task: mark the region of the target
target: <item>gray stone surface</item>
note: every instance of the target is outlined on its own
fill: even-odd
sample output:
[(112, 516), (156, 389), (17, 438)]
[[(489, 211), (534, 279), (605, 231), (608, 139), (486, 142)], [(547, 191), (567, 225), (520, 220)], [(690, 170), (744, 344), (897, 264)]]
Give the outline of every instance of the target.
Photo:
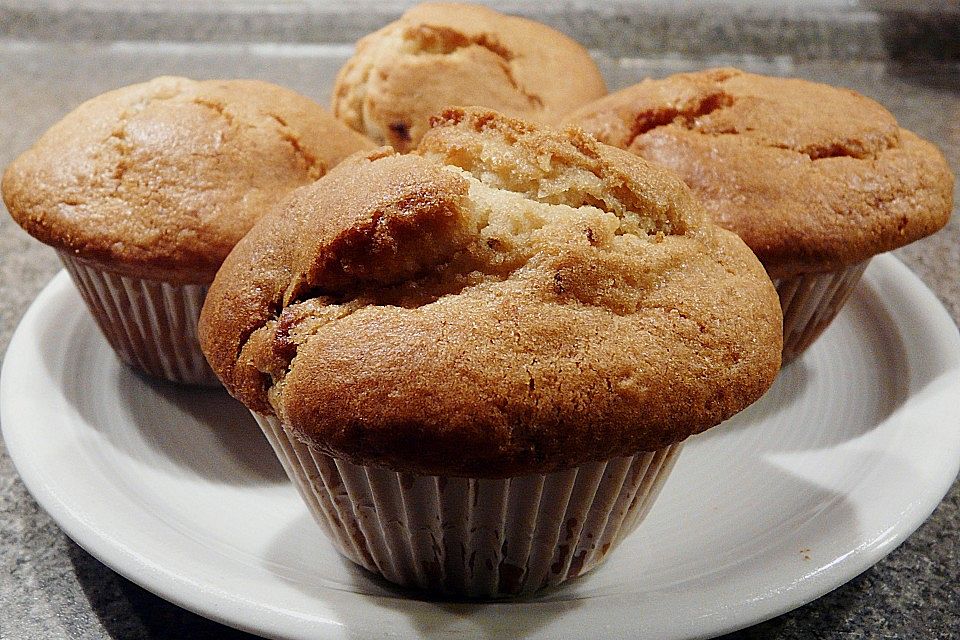
[[(534, 18), (567, 33), (589, 48), (620, 56), (678, 55), (702, 57), (729, 53), (770, 57), (787, 55), (794, 59), (899, 60), (960, 60), (960, 1), (956, 0), (705, 0), (683, 3), (667, 0), (485, 0), (487, 4), (505, 12)], [(0, 0), (0, 37), (37, 40), (222, 42), (349, 43), (396, 18), (413, 0), (184, 0), (176, 2), (141, 0)]]
[[(0, 637), (12, 640), (39, 638), (231, 638), (248, 637), (172, 606), (112, 572), (70, 541), (28, 495), (0, 443)], [(257, 77), (283, 84), (326, 102), (334, 72), (349, 52), (348, 48), (316, 46), (69, 43), (0, 41), (0, 132), (0, 166), (4, 166), (39, 134), (83, 99), (114, 87), (167, 73), (204, 77)], [(727, 639), (787, 638), (959, 638), (960, 630), (960, 485), (956, 484), (931, 518), (902, 546), (871, 569), (830, 594), (791, 613), (733, 635)], [(928, 65), (919, 68), (880, 62), (794, 62), (791, 58), (721, 55), (697, 59), (674, 55), (643, 58), (599, 58), (612, 88), (644, 78), (716, 64), (733, 64), (765, 73), (796, 75), (854, 88), (886, 104), (905, 126), (938, 143), (960, 173), (960, 71), (955, 67)], [(31, 240), (0, 211), (0, 354), (5, 351), (14, 327), (33, 298), (59, 267), (52, 251)], [(944, 232), (899, 252), (900, 256), (944, 301), (955, 321), (960, 320), (960, 221), (955, 218)]]
[[(932, 55), (941, 58), (946, 50), (955, 51), (955, 30), (944, 26), (956, 24), (957, 3), (952, 0), (919, 3), (906, 0), (708, 0), (680, 3), (669, 0), (573, 0), (562, 2), (547, 0), (495, 0), (486, 2), (504, 11), (535, 18), (568, 33), (589, 48), (600, 48), (618, 55), (678, 53), (689, 56), (704, 56), (727, 52), (768, 56), (789, 55), (798, 58), (886, 59), (892, 51), (901, 56)], [(350, 42), (395, 18), (412, 0), (338, 2), (329, 0), (295, 1), (261, 0), (193, 0), (181, 2), (86, 0), (0, 0), (0, 36), (54, 40), (159, 40), (211, 42), (260, 41), (312, 43)]]

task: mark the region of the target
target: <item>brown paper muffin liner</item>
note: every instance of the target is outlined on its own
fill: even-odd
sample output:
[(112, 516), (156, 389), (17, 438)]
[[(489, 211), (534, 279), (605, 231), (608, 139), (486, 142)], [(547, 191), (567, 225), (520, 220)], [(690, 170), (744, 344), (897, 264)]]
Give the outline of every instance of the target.
[(284, 429), (277, 417), (253, 413), (315, 519), (343, 556), (397, 584), (458, 596), (489, 598), (515, 596), (564, 582), (594, 568), (647, 515), (677, 458), (683, 443), (652, 452), (587, 464), (560, 472), (499, 479), (485, 479), (418, 475), (353, 464), (313, 450)]
[(197, 327), (200, 312), (208, 287), (204, 285), (179, 285), (127, 276), (100, 269), (68, 253), (59, 252), (60, 257), (105, 337), (122, 361), (151, 376), (183, 384), (206, 386), (219, 386), (220, 382), (210, 368), (199, 346)]
[(783, 313), (784, 334), (783, 365), (802, 354), (821, 334), (829, 325), (839, 312), (860, 280), (870, 259), (838, 271), (821, 273), (805, 274), (773, 281), (779, 296)]

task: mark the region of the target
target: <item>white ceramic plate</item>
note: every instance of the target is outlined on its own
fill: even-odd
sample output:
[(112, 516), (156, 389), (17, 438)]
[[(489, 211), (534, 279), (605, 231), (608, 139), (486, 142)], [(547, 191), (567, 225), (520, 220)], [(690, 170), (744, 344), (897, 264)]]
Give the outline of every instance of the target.
[(946, 312), (919, 280), (892, 256), (877, 258), (844, 311), (813, 349), (786, 369), (764, 399), (733, 420), (690, 441), (648, 520), (593, 574), (530, 600), (492, 605), (424, 602), (394, 589), (340, 558), (313, 524), (249, 414), (223, 392), (190, 391), (144, 380), (120, 365), (96, 329), (65, 273), (53, 279), (28, 311), (10, 344), (0, 382), (0, 417), (8, 450), (31, 493), (74, 540), (117, 572), (178, 605), (235, 627), (273, 637), (310, 638), (383, 637), (680, 638), (716, 635), (775, 616), (822, 595), (868, 568), (897, 546), (926, 519), (952, 483), (960, 463), (960, 335)]

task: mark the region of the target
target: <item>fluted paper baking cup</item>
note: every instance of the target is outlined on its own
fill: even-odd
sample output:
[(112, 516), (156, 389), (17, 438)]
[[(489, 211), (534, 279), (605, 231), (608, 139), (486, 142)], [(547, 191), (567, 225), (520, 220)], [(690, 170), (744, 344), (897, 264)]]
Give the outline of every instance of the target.
[(183, 384), (206, 386), (219, 386), (220, 382), (210, 368), (200, 348), (197, 333), (199, 315), (208, 287), (194, 284), (181, 285), (136, 278), (100, 269), (66, 252), (59, 252), (61, 259), (106, 339), (123, 362), (152, 376)]
[(591, 463), (553, 473), (497, 479), (426, 476), (352, 464), (313, 450), (285, 429), (277, 417), (253, 413), (316, 521), (341, 553), (354, 562), (398, 584), (457, 596), (488, 598), (513, 596), (555, 585), (590, 571), (642, 520), (652, 506), (680, 452), (682, 443), (656, 451)]
[(822, 334), (839, 312), (860, 280), (870, 260), (833, 272), (805, 274), (773, 281), (779, 296), (783, 313), (784, 342), (783, 347), (783, 364), (787, 363), (800, 355)]

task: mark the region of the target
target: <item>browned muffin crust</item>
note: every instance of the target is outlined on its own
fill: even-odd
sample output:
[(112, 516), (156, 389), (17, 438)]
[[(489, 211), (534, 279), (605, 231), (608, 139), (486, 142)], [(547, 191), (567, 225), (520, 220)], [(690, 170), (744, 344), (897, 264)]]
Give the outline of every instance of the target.
[(605, 84), (597, 66), (583, 47), (559, 32), (535, 21), (504, 15), (483, 6), (452, 3), (424, 3), (411, 8), (399, 20), (358, 41), (356, 53), (339, 72), (333, 92), (332, 112), (355, 130), (403, 152), (413, 149), (429, 127), (429, 117), (448, 105), (483, 106), (514, 116), (551, 124), (571, 110), (606, 94)]
[(209, 293), (200, 321), (201, 345), (230, 392), (255, 411), (277, 415), (306, 441), (322, 451), (354, 462), (428, 474), (492, 477), (544, 472), (665, 446), (717, 424), (762, 396), (779, 369), (782, 327), (778, 297), (757, 259), (736, 235), (712, 226), (679, 178), (626, 152), (602, 145), (575, 129), (558, 133), (488, 111), (447, 109), (413, 155), (395, 155), (388, 149), (346, 161), (317, 183), (300, 189), (258, 223), (226, 260)]
[(79, 106), (40, 138), (37, 143), (7, 168), (1, 186), (7, 207), (18, 223), (39, 240), (115, 271), (139, 277), (182, 283), (209, 283), (225, 256), (259, 216), (294, 188), (312, 182), (352, 152), (373, 148), (373, 143), (345, 127), (313, 101), (285, 88), (254, 80), (197, 81), (174, 77), (163, 77), (103, 94)]
[(738, 233), (755, 252), (773, 277), (829, 271), (853, 264), (931, 234), (946, 224), (952, 208), (953, 177), (943, 155), (932, 145), (899, 126), (891, 114), (875, 102), (852, 91), (802, 80), (767, 77), (730, 69), (716, 69), (644, 81), (579, 109), (566, 119), (604, 142), (677, 170), (719, 224)]

